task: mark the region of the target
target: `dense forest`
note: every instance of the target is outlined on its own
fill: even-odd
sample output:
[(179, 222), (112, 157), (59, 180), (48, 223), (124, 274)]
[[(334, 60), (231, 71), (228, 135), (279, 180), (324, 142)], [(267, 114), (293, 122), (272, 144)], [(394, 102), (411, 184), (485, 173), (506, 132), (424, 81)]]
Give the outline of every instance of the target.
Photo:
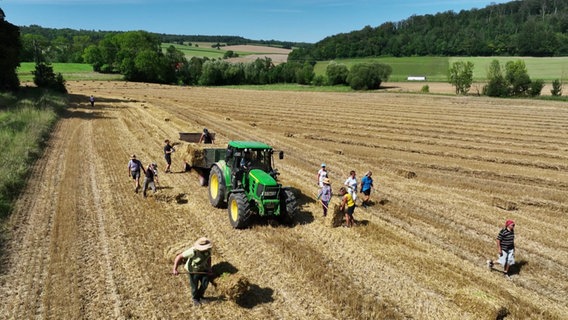
[(289, 55), (289, 61), (316, 61), (346, 58), (380, 56), (424, 56), (429, 55), (448, 56), (568, 56), (568, 0), (523, 0), (499, 4), (493, 4), (481, 9), (463, 10), (458, 13), (451, 11), (431, 15), (413, 16), (398, 22), (388, 22), (376, 27), (367, 26), (361, 30), (330, 36), (317, 43), (313, 47), (296, 49)]

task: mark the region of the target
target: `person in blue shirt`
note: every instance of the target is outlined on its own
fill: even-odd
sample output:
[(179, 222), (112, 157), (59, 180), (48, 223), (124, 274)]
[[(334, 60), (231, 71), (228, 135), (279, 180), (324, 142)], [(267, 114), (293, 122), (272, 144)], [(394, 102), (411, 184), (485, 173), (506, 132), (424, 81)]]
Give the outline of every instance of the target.
[(369, 200), (372, 189), (374, 189), (373, 181), (372, 176), (372, 172), (368, 171), (361, 180), (361, 191), (364, 195), (362, 205), (365, 209), (369, 204)]

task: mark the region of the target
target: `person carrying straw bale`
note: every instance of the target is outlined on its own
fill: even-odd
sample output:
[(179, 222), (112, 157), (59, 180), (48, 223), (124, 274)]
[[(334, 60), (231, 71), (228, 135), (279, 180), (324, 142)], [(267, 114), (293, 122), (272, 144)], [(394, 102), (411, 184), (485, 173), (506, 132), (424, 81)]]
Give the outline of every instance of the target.
[(185, 268), (188, 272), (193, 304), (197, 306), (207, 302), (204, 298), (204, 294), (210, 282), (210, 278), (213, 274), (211, 260), (211, 254), (212, 244), (210, 240), (204, 237), (197, 240), (192, 247), (177, 255), (174, 261), (172, 274), (177, 275), (180, 273), (177, 271), (178, 265), (185, 261)]
[(341, 187), (339, 191), (340, 194), (342, 198), (340, 209), (341, 211), (345, 212), (345, 220), (346, 222), (344, 226), (347, 227), (353, 227), (354, 223), (354, 219), (353, 216), (355, 208), (355, 203), (350, 193), (348, 193), (346, 188), (345, 187)]

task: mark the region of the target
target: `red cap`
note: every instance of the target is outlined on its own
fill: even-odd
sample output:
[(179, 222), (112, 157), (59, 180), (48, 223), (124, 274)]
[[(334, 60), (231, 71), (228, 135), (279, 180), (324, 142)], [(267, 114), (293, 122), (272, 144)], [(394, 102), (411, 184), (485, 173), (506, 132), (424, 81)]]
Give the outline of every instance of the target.
[(505, 227), (507, 227), (512, 224), (514, 224), (516, 223), (512, 220), (507, 220), (505, 224)]

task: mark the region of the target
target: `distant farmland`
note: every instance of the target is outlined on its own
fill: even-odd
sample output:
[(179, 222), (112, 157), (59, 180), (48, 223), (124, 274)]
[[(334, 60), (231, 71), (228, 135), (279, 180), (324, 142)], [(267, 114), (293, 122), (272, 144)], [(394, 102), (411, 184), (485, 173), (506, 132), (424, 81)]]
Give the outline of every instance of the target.
[[(376, 61), (390, 65), (394, 71), (387, 82), (406, 82), (409, 75), (426, 76), (428, 82), (447, 82), (447, 73), (451, 64), (457, 61), (470, 61), (474, 63), (474, 82), (485, 82), (489, 64), (496, 58), (503, 68), (507, 61), (523, 60), (526, 64), (529, 75), (533, 80), (540, 79), (549, 84), (556, 79), (564, 80), (568, 75), (568, 57), (549, 57), (545, 58), (525, 57), (404, 57), (400, 58), (390, 57), (381, 57), (379, 58), (339, 59), (333, 61), (351, 66), (356, 63)], [(286, 61), (286, 56), (289, 50), (271, 47), (253, 46), (231, 46), (223, 47), (219, 50), (211, 48), (211, 44), (199, 43), (199, 47), (173, 44), (176, 48), (184, 53), (187, 59), (194, 57), (207, 57), (213, 59), (221, 59), (227, 50), (231, 50), (238, 54), (239, 58), (228, 59), (234, 62), (244, 62), (266, 57), (271, 58), (274, 63), (281, 63)], [(121, 75), (102, 74), (93, 72), (91, 66), (87, 64), (67, 63), (53, 63), (54, 71), (62, 73), (66, 80), (121, 80)], [(34, 63), (21, 63), (18, 73), (21, 81), (32, 81), (33, 77), (31, 73), (34, 69)], [(321, 61), (316, 63), (314, 69), (315, 75), (325, 75), (325, 70), (331, 61)], [(164, 51), (171, 44), (163, 44)]]

